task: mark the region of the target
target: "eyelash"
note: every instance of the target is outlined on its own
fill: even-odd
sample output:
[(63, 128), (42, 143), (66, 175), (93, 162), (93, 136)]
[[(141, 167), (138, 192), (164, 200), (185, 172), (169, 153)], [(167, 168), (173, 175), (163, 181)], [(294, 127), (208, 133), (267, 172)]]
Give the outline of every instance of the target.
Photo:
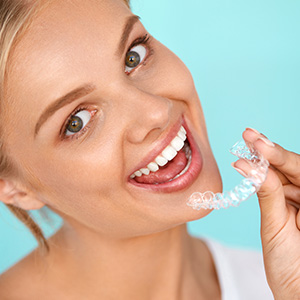
[(153, 48), (150, 47), (152, 36), (146, 34), (142, 37), (140, 37), (135, 40), (129, 47), (126, 53), (128, 53), (130, 49), (131, 49), (136, 46), (141, 45), (142, 45), (146, 46), (147, 50), (146, 56), (145, 57), (143, 61), (130, 72), (125, 72), (127, 76), (128, 75), (129, 75), (141, 65), (145, 65), (150, 56), (152, 56), (154, 52)]
[[(61, 136), (62, 140), (70, 140), (77, 139), (89, 129), (94, 121), (95, 114), (97, 114), (98, 110), (96, 109), (91, 109), (90, 107), (86, 106), (81, 106), (77, 108), (76, 108), (70, 115), (64, 124), (62, 128), (60, 136)], [(79, 132), (72, 135), (66, 136), (66, 134), (67, 128), (72, 118), (81, 111), (83, 111), (84, 110), (90, 110), (91, 118), (90, 120), (83, 129), (79, 131)]]
[[(94, 109), (90, 111), (91, 115), (91, 119), (90, 120), (84, 128), (77, 133), (67, 136), (66, 135), (67, 128), (72, 118), (81, 111), (90, 109), (90, 107), (85, 106), (81, 106), (77, 108), (76, 108), (74, 112), (71, 113), (66, 121), (63, 126), (60, 135), (63, 141), (64, 140), (70, 140), (77, 139), (89, 129), (94, 121), (94, 118), (98, 111)], [(139, 45), (143, 45), (147, 46), (147, 53), (143, 61), (130, 72), (126, 72), (126, 75), (130, 75), (133, 71), (141, 65), (145, 65), (149, 57), (155, 52), (153, 50), (149, 45), (152, 37), (147, 34), (146, 33), (143, 37), (139, 37), (134, 41), (132, 43), (128, 48), (126, 54), (132, 48)]]

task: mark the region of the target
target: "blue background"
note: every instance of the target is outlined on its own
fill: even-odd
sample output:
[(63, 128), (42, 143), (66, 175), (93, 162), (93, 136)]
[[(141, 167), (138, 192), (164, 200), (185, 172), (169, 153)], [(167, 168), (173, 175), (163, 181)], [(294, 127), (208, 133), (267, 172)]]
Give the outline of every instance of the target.
[[(282, 145), (289, 150), (300, 153), (299, 124), (300, 103), (299, 99), (300, 89), (300, 41), (299, 37), (300, 27), (300, 2), (296, 0), (275, 1), (267, 0), (242, 1), (238, 0), (184, 0), (150, 0), (133, 0), (132, 4), (133, 12), (140, 16), (144, 25), (152, 35), (178, 55), (191, 70), (202, 104), (206, 118), (211, 145), (220, 169), (224, 184), (224, 189), (230, 189), (241, 180), (241, 176), (233, 170), (230, 163), (236, 159), (227, 151), (240, 137), (245, 127), (253, 127), (264, 133), (271, 140)], [(237, 207), (214, 212), (205, 218), (189, 223), (189, 230), (192, 234), (212, 237), (228, 245), (260, 249), (260, 215), (256, 196)], [(0, 274), (32, 250), (37, 244), (25, 227), (9, 214), (4, 206), (0, 204)], [(52, 224), (43, 222), (42, 226), (48, 236), (56, 230), (62, 222), (55, 216)]]

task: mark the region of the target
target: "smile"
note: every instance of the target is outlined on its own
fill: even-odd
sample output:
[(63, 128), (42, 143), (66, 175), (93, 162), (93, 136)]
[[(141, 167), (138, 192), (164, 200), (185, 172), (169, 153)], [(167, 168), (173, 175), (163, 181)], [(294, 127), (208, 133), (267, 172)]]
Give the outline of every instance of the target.
[(161, 167), (165, 166), (168, 162), (173, 160), (178, 154), (179, 150), (180, 151), (184, 146), (187, 160), (189, 157), (187, 156), (190, 151), (190, 149), (186, 142), (185, 144), (186, 138), (186, 131), (183, 126), (181, 126), (179, 131), (178, 131), (177, 135), (171, 142), (154, 160), (154, 162), (149, 163), (146, 167), (142, 168), (131, 175), (130, 178), (141, 177), (144, 173), (144, 175), (148, 176), (150, 172), (154, 173), (158, 171)]
[(164, 192), (170, 192), (180, 190), (192, 184), (200, 173), (202, 168), (202, 157), (199, 148), (195, 142), (184, 120), (182, 122), (173, 129), (168, 138), (170, 142), (153, 159), (149, 159), (144, 165), (144, 167), (140, 168), (131, 174), (130, 177), (129, 182), (136, 186), (147, 189)]

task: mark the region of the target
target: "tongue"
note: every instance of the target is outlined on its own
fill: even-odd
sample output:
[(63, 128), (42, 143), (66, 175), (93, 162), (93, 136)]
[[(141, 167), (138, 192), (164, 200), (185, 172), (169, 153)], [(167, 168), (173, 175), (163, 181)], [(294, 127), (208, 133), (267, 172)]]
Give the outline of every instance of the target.
[(182, 148), (178, 153), (173, 160), (169, 161), (165, 166), (161, 167), (160, 166), (158, 171), (154, 173), (152, 172), (151, 171), (149, 175), (143, 175), (139, 177), (135, 177), (134, 179), (139, 183), (150, 184), (159, 183), (163, 183), (168, 181), (173, 178), (182, 171), (185, 167), (187, 163), (187, 158)]

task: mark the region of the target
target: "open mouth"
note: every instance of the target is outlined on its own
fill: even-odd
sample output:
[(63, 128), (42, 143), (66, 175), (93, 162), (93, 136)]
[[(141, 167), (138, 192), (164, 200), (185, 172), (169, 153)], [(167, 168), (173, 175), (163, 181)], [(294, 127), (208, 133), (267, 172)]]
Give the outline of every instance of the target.
[[(135, 181), (139, 183), (146, 184), (161, 184), (172, 181), (186, 173), (190, 165), (192, 156), (192, 152), (190, 148), (190, 145), (187, 139), (183, 142), (183, 146), (172, 159), (167, 161), (167, 163), (162, 166), (158, 166), (158, 171), (155, 165), (154, 168), (155, 172), (151, 171), (148, 174), (148, 171), (142, 169), (143, 172), (141, 176), (132, 176)], [(152, 165), (149, 166), (152, 167)]]
[(201, 171), (203, 163), (202, 157), (200, 150), (184, 120), (175, 138), (170, 143), (159, 155), (152, 159), (150, 163), (131, 174), (129, 181), (133, 186), (160, 192), (172, 192), (181, 190), (191, 185), (197, 178)]

